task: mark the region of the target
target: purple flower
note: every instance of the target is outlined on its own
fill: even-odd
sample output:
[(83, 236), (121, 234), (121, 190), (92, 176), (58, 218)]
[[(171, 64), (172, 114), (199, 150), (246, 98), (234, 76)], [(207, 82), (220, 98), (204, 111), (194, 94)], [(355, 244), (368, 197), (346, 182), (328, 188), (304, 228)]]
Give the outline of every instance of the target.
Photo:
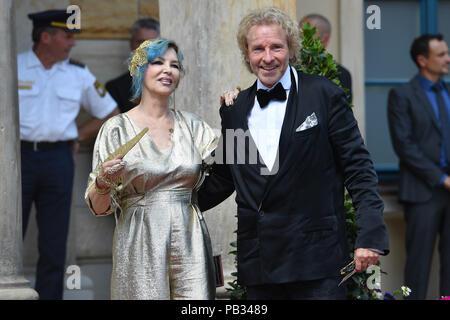
[(385, 292), (385, 294), (383, 300), (396, 300), (394, 296), (389, 292)]

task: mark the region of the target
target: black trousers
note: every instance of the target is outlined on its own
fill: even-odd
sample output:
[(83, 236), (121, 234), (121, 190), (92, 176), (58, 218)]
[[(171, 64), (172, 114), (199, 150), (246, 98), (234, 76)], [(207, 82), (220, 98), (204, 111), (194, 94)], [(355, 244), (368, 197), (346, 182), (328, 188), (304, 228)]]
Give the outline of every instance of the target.
[(36, 273), (36, 283), (35, 288), (41, 299), (50, 299), (54, 300), (63, 298), (63, 286), (65, 270), (66, 250), (66, 244), (69, 227), (69, 223), (74, 169), (72, 150), (70, 146), (63, 146), (53, 150), (44, 151), (22, 150), (21, 154), (22, 164), (22, 180), (23, 236), (25, 236), (32, 204), (35, 203), (38, 232), (38, 244), (39, 256)]
[(337, 286), (341, 280), (341, 276), (336, 278), (327, 278), (315, 280), (294, 282), (292, 283), (259, 285), (255, 286), (247, 286), (247, 299), (250, 300), (342, 300), (346, 299), (346, 292), (345, 285)]
[(450, 296), (450, 192), (442, 188), (435, 188), (431, 199), (424, 203), (405, 205), (406, 235), (406, 241), (407, 259), (405, 267), (405, 285), (412, 289), (410, 296), (406, 299), (425, 299), (427, 291), (430, 270), (434, 248), (437, 236), (440, 236), (439, 244), (440, 264), (440, 296)]

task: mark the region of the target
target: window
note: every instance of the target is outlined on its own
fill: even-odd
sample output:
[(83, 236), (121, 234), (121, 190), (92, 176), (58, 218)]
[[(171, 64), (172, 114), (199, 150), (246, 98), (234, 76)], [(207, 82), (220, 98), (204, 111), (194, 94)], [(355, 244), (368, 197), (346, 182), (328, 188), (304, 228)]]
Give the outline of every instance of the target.
[(387, 180), (396, 178), (398, 174), (398, 159), (392, 147), (387, 120), (387, 102), (389, 89), (407, 82), (417, 73), (417, 68), (411, 59), (409, 51), (414, 39), (424, 33), (442, 33), (449, 44), (450, 34), (450, 0), (407, 0), (369, 1), (365, 0), (365, 9), (370, 5), (378, 5), (381, 10), (381, 29), (365, 29), (365, 54), (366, 138), (366, 143), (371, 155), (380, 180)]
[[(441, 0), (439, 1), (438, 14), (438, 28), (437, 32), (443, 34), (445, 41), (446, 39), (447, 45), (450, 45), (450, 0)], [(450, 75), (448, 75), (443, 79), (448, 83), (450, 83)]]

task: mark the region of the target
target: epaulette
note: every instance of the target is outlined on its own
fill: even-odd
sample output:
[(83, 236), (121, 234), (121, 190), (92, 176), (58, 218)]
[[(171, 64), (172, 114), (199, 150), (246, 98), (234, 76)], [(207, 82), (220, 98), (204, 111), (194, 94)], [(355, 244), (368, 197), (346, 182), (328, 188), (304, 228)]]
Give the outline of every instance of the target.
[(69, 59), (69, 64), (75, 65), (83, 68), (85, 67), (85, 64), (82, 63), (78, 61), (73, 59)]

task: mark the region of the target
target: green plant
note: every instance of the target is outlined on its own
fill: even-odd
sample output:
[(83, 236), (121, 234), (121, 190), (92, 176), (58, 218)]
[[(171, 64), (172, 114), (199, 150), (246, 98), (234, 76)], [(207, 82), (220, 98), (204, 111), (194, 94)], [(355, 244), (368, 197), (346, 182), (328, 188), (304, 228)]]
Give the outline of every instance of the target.
[[(382, 299), (382, 294), (380, 289), (370, 289), (367, 285), (369, 278), (372, 274), (364, 272), (354, 274), (350, 279), (346, 280), (347, 296), (348, 300), (377, 300)], [(349, 259), (353, 261), (354, 255), (354, 250), (357, 234), (356, 215), (356, 211), (352, 203), (351, 198), (346, 189), (344, 203), (346, 218), (346, 228), (347, 242), (349, 250)], [(381, 269), (379, 260), (377, 264), (380, 269), (380, 274), (388, 274)]]
[[(326, 77), (341, 87), (342, 86), (338, 78), (339, 72), (335, 61), (332, 54), (328, 53), (322, 45), (319, 37), (315, 37), (315, 33), (317, 32), (317, 28), (313, 27), (307, 22), (303, 27), (300, 37), (302, 40), (302, 47), (300, 57), (300, 62), (294, 66), (298, 70), (307, 73), (319, 75)], [(380, 299), (380, 292), (376, 289), (368, 289), (367, 282), (371, 274), (364, 272), (355, 274), (345, 282), (347, 289), (347, 299), (359, 299), (363, 300)], [(349, 251), (349, 261), (353, 260), (355, 244), (357, 235), (356, 214), (351, 198), (346, 190), (345, 192), (344, 205), (346, 212), (346, 228), (347, 240)], [(376, 264), (380, 267), (380, 261)], [(386, 274), (386, 273), (380, 269), (380, 272)]]
[[(233, 281), (227, 283), (230, 287), (231, 288), (226, 288), (227, 291), (230, 295), (230, 299), (233, 300), (246, 300), (246, 292), (245, 287), (243, 287), (239, 284), (238, 283), (236, 278), (237, 276), (237, 271), (235, 271), (230, 274), (234, 277)], [(229, 252), (229, 254), (231, 254), (235, 256), (234, 260), (234, 264), (237, 269), (237, 243), (238, 242), (234, 241), (229, 244), (231, 245), (230, 246), (235, 249)], [(235, 234), (238, 231), (234, 231)]]
[[(300, 62), (294, 66), (298, 70), (307, 73), (319, 75), (326, 77), (341, 87), (342, 86), (338, 78), (339, 73), (336, 62), (334, 60), (332, 55), (325, 50), (322, 45), (319, 38), (314, 36), (318, 28), (312, 28), (310, 24), (306, 23), (303, 27), (300, 37), (302, 41), (302, 47), (300, 55)], [(409, 295), (410, 289), (404, 286), (392, 294), (388, 292), (383, 295), (379, 287), (375, 287), (371, 289), (367, 286), (371, 273), (361, 272), (353, 275), (350, 279), (345, 282), (347, 289), (347, 298), (351, 300), (353, 299), (360, 300), (378, 300), (391, 297), (402, 294), (405, 296)], [(356, 211), (353, 205), (349, 193), (345, 190), (344, 204), (346, 217), (346, 230), (347, 240), (349, 251), (349, 260), (353, 260), (355, 244), (357, 236)], [(381, 269), (379, 260), (377, 264), (380, 274), (388, 274)], [(349, 89), (343, 88), (347, 95)], [(354, 105), (350, 104), (351, 108)]]
[[(337, 68), (337, 65), (333, 58), (332, 54), (328, 53), (321, 43), (319, 37), (315, 37), (317, 30), (316, 26), (312, 28), (308, 21), (307, 23), (303, 24), (303, 28), (300, 34), (300, 37), (302, 41), (302, 45), (300, 53), (300, 60), (294, 67), (301, 72), (323, 76), (329, 79), (341, 87), (343, 87), (338, 78), (340, 73)], [(348, 94), (348, 88), (342, 88)]]

